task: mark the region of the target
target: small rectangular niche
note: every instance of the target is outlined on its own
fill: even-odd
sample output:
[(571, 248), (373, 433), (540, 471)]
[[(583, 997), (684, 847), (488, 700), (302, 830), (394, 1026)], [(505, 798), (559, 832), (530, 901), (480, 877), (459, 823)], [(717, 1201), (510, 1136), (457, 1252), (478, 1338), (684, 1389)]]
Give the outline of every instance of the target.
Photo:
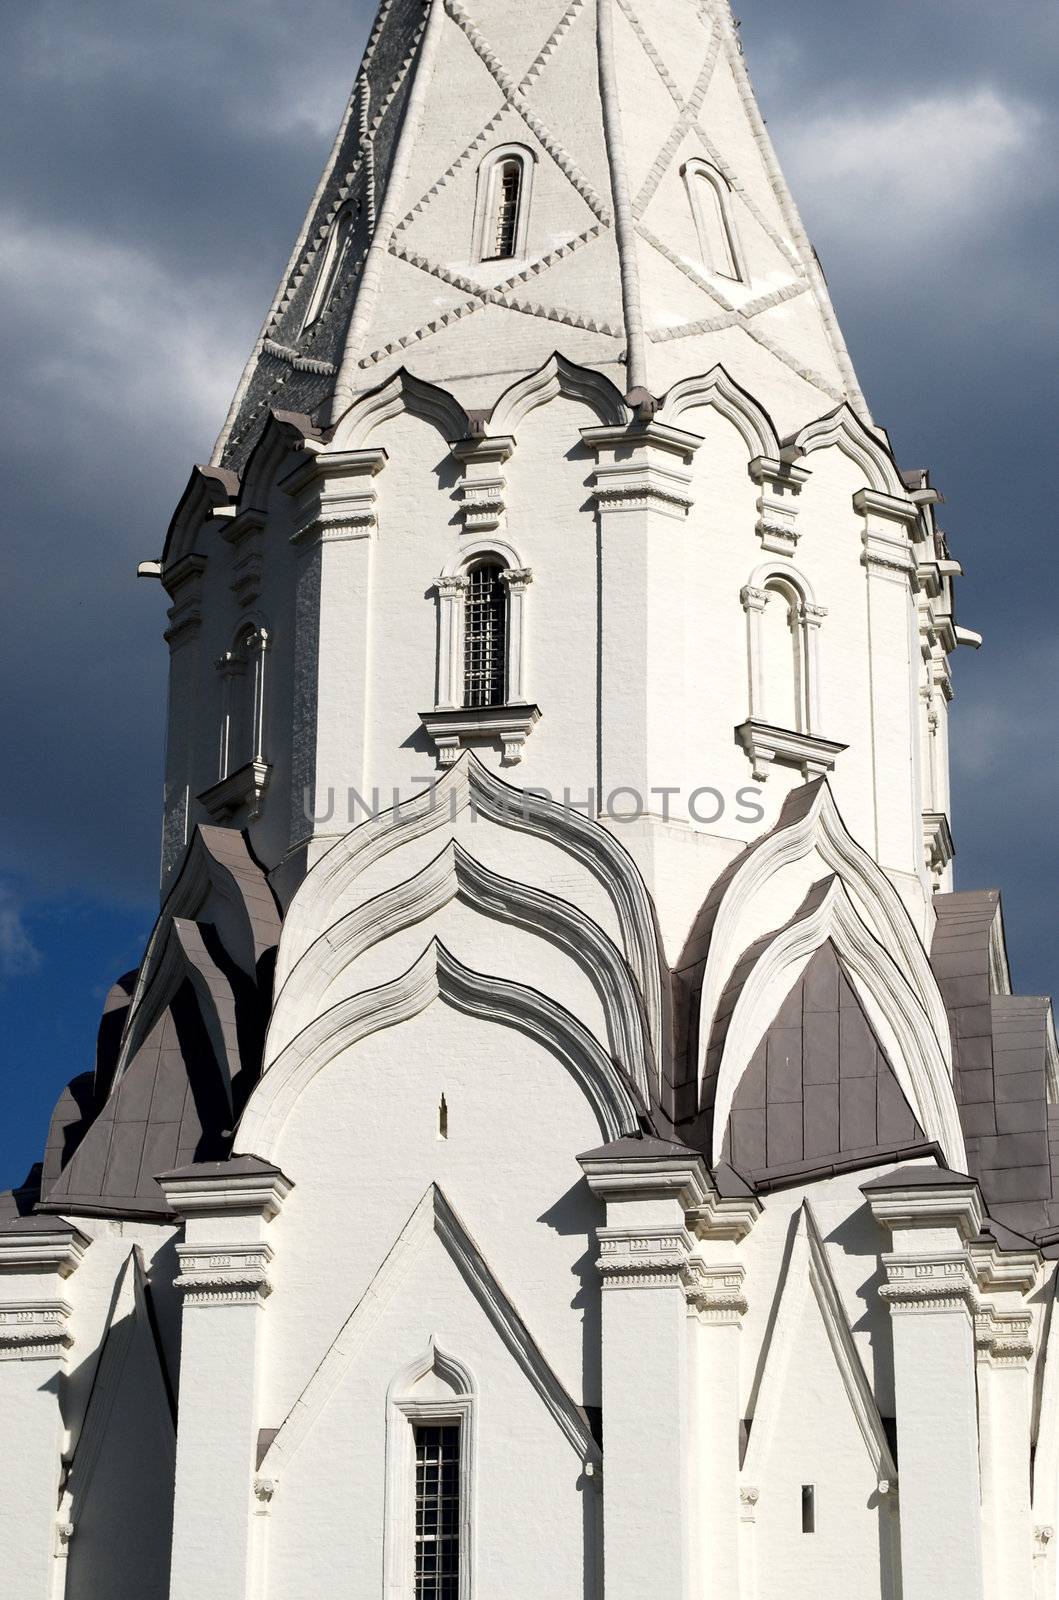
[(437, 1139), (447, 1141), (449, 1129), (449, 1113), (446, 1098), (443, 1092), (438, 1106), (437, 1121)]

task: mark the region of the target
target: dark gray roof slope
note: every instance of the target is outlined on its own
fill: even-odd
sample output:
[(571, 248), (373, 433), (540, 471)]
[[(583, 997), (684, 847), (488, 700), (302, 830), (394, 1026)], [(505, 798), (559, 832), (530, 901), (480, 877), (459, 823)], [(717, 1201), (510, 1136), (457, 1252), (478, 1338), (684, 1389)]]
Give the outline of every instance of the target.
[(979, 1182), (991, 1215), (1019, 1234), (1037, 1236), (1059, 1223), (1059, 1108), (1048, 1080), (1055, 1070), (1050, 1001), (1044, 997), (1015, 996), (1003, 991), (1009, 986), (998, 891), (936, 896), (938, 922), (930, 956), (949, 1014), (954, 1044), (956, 1097), (965, 1134), (969, 1168)]
[(724, 1142), (724, 1157), (759, 1189), (821, 1173), (874, 1165), (885, 1159), (901, 1159), (917, 1149), (926, 1153), (927, 1142), (830, 940), (815, 954), (786, 999), (746, 1069), (735, 1096)]
[[(103, 1021), (95, 1084), (87, 1074), (65, 1092), (54, 1115), (46, 1155), (41, 1205), (45, 1210), (159, 1218), (169, 1214), (155, 1175), (163, 1171), (227, 1156), (236, 1122), (257, 1076), (271, 996), (271, 972), (280, 919), (262, 868), (254, 861), (244, 837), (233, 830), (203, 829), (189, 852), (188, 879), (200, 884), (195, 896), (175, 886), (152, 937), (135, 1000), (129, 1005), (130, 982), (124, 980), (111, 991)], [(174, 914), (195, 904), (196, 897), (203, 907), (215, 906), (217, 921), (198, 921)], [(125, 1020), (122, 1040), (106, 1029), (116, 1012)]]

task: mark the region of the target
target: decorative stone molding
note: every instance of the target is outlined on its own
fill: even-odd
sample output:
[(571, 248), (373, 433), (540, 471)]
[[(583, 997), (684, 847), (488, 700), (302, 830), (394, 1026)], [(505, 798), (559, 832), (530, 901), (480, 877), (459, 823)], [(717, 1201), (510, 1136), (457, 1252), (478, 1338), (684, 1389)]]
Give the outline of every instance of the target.
[(1033, 1535), (1034, 1545), (1034, 1560), (1041, 1560), (1046, 1559), (1051, 1545), (1054, 1540), (1055, 1534), (1054, 1526), (1046, 1525), (1039, 1525), (1034, 1527)]
[(690, 465), (702, 437), (654, 420), (618, 427), (594, 427), (581, 430), (582, 441), (596, 454), (598, 463), (593, 484), (595, 503), (601, 512), (653, 511), (683, 520), (692, 506)]
[(838, 757), (849, 747), (814, 735), (776, 727), (753, 718), (736, 727), (735, 733), (751, 761), (754, 780), (765, 781), (775, 763), (796, 767), (807, 781), (825, 775), (833, 770)]
[(252, 1245), (220, 1245), (178, 1244), (176, 1248), (181, 1270), (174, 1284), (189, 1306), (218, 1306), (238, 1304), (261, 1305), (271, 1292), (267, 1269), (273, 1254), (271, 1247), (263, 1241)]
[(927, 812), (923, 814), (923, 838), (926, 867), (936, 889), (941, 887), (947, 869), (954, 859), (956, 852), (948, 818), (944, 813)]
[(246, 807), (247, 821), (255, 821), (261, 814), (263, 798), (267, 789), (272, 769), (269, 763), (253, 759), (197, 796), (198, 801), (217, 822), (226, 822)]
[(64, 1280), (70, 1277), (80, 1264), (91, 1241), (77, 1229), (58, 1218), (34, 1215), (10, 1224), (0, 1232), (0, 1273), (35, 1274), (54, 1274)]
[(887, 1254), (881, 1258), (888, 1279), (878, 1292), (894, 1313), (933, 1313), (965, 1310), (972, 1319), (978, 1311), (978, 1304), (974, 1271), (966, 1252), (928, 1256)]
[(702, 1204), (689, 1209), (686, 1215), (687, 1225), (697, 1239), (740, 1243), (747, 1237), (763, 1210), (761, 1202), (749, 1192), (745, 1197), (723, 1198), (716, 1194), (710, 1194)]
[(757, 533), (764, 550), (784, 556), (794, 556), (800, 536), (796, 523), (798, 507), (796, 503), (803, 486), (811, 476), (808, 470), (778, 459), (758, 455), (749, 464), (749, 475), (759, 487)]
[(48, 1360), (62, 1362), (73, 1341), (66, 1327), (72, 1308), (66, 1301), (56, 1299), (0, 1303), (0, 1360)]
[(275, 1478), (255, 1477), (253, 1481), (252, 1488), (255, 1499), (258, 1503), (258, 1513), (267, 1514), (279, 1484)]
[(853, 497), (854, 509), (864, 517), (862, 563), (871, 575), (909, 585), (914, 589), (918, 587), (917, 564), (911, 536), (918, 519), (917, 508), (907, 501), (891, 495), (864, 489)]
[(388, 462), (387, 452), (381, 448), (363, 448), (315, 454), (299, 466), (281, 482), (281, 487), (294, 501), (295, 530), (291, 536), (291, 543), (309, 547), (313, 544), (372, 537), (377, 525), (377, 493), (373, 480)]
[(421, 713), (421, 724), (435, 744), (440, 764), (444, 767), (453, 765), (463, 749), (489, 742), (499, 742), (503, 764), (514, 765), (521, 761), (526, 741), (542, 715), (537, 705), (513, 705), (456, 709), (441, 708)]
[(452, 445), (452, 453), (462, 469), (457, 494), (461, 502), (460, 514), (465, 533), (487, 533), (502, 527), (505, 519), (506, 501), (506, 480), (502, 467), (514, 452), (515, 440), (509, 435), (494, 437), (483, 435), (473, 435)]
[(747, 1270), (742, 1265), (734, 1262), (721, 1265), (708, 1264), (694, 1255), (689, 1261), (685, 1281), (685, 1292), (689, 1309), (702, 1323), (732, 1325), (740, 1325), (749, 1305), (742, 1288)]
[(266, 518), (263, 512), (248, 507), (226, 520), (222, 530), (222, 537), (232, 548), (233, 558), (230, 588), (240, 606), (245, 608), (254, 605), (260, 596), (263, 566), (262, 539)]
[(993, 1367), (1006, 1368), (1028, 1368), (1036, 1351), (1032, 1335), (1032, 1313), (1028, 1310), (1003, 1312), (993, 1305), (983, 1302), (978, 1306), (975, 1316), (975, 1343), (979, 1360)]
[(693, 1241), (688, 1231), (679, 1225), (667, 1228), (638, 1229), (634, 1227), (608, 1227), (599, 1230), (598, 1236), (601, 1252), (597, 1265), (604, 1289), (687, 1288), (689, 1281), (689, 1263)]
[(756, 1519), (756, 1511), (760, 1496), (760, 1492), (757, 1487), (740, 1487), (739, 1495), (740, 1505), (740, 1520), (746, 1523), (754, 1523)]
[(157, 1179), (170, 1208), (183, 1218), (219, 1215), (254, 1217), (269, 1223), (277, 1215), (293, 1185), (278, 1168), (253, 1156), (237, 1156), (228, 1161), (202, 1163), (160, 1175)]
[(204, 554), (188, 553), (163, 570), (162, 581), (172, 602), (167, 614), (169, 624), (164, 636), (172, 652), (198, 635), (201, 625), (201, 582), (208, 559)]

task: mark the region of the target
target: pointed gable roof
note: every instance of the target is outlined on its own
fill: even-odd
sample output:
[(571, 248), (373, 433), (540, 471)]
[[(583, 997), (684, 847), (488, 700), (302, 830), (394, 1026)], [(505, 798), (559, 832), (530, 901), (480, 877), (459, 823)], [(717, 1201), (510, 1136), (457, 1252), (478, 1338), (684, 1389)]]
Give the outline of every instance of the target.
[(724, 1158), (758, 1187), (864, 1166), (928, 1145), (830, 939), (817, 950), (787, 998), (751, 1060), (736, 1092), (724, 1142)]
[[(272, 405), (280, 404), (334, 421), (352, 398), (407, 364), (423, 379), (445, 382), (462, 373), (464, 405), (482, 405), (503, 388), (502, 373), (535, 370), (559, 343), (570, 360), (607, 370), (621, 390), (642, 386), (659, 395), (677, 381), (721, 363), (792, 431), (843, 402), (867, 415), (820, 268), (777, 162), (750, 84), (728, 0), (606, 0), (584, 7), (562, 0), (498, 7), (489, 0), (382, 0), (332, 154), (218, 442), (214, 463), (240, 469)], [(478, 260), (484, 186), (481, 175), (502, 150), (524, 161), (523, 203), (529, 207), (525, 241), (516, 258)]]

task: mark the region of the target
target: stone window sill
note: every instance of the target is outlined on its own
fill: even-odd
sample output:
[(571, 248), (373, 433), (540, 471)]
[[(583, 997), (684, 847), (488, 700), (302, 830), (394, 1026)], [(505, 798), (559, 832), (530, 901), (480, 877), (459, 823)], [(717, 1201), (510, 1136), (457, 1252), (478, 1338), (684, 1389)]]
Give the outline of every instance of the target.
[(540, 708), (533, 704), (512, 704), (508, 705), (471, 708), (438, 708), (421, 714), (421, 723), (435, 745), (440, 764), (444, 767), (453, 765), (462, 749), (485, 744), (499, 745), (504, 764), (513, 765), (521, 761), (525, 743), (541, 716)]
[(849, 747), (817, 736), (781, 728), (752, 719), (735, 728), (736, 736), (751, 760), (754, 779), (765, 782), (774, 764), (797, 767), (807, 781), (832, 771), (840, 754)]

